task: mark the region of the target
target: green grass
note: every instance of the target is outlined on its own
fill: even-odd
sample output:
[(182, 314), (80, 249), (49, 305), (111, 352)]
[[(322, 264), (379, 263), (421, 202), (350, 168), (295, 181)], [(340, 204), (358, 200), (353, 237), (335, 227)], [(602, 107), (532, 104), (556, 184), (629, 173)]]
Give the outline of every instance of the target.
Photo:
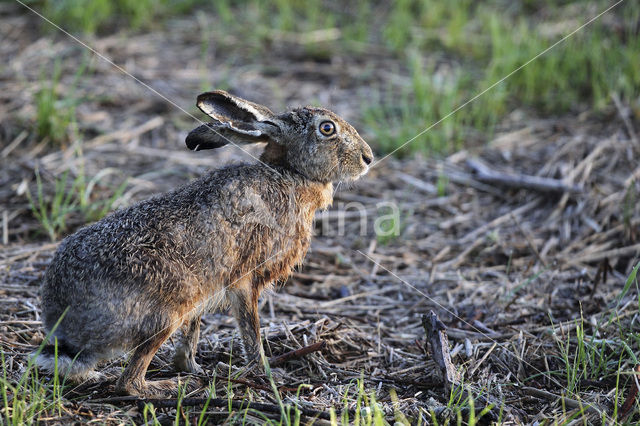
[(618, 370), (622, 345), (616, 338), (596, 338), (595, 334), (600, 331), (596, 329), (590, 336), (586, 331), (583, 318), (576, 321), (574, 330), (570, 329), (564, 337), (557, 340), (561, 363), (565, 369), (557, 374), (564, 379), (566, 385), (565, 389), (569, 396), (578, 398), (582, 389), (581, 382), (588, 380), (597, 380), (608, 377), (614, 377)]
[[(617, 93), (627, 100), (636, 98), (640, 93), (640, 59), (637, 53), (640, 48), (640, 36), (631, 32), (631, 25), (625, 30), (629, 32), (618, 36), (611, 35), (611, 30), (596, 22), (529, 64), (505, 81), (505, 91), (513, 98), (526, 105), (533, 106), (546, 113), (562, 113), (584, 104), (599, 110), (609, 104), (611, 92)], [(491, 54), (486, 73), (486, 83), (497, 81), (553, 44), (554, 38), (542, 35), (540, 30), (521, 17), (514, 26), (491, 14), (484, 18), (491, 32)], [(636, 18), (640, 17), (640, 7), (630, 5), (625, 10)], [(563, 34), (573, 29), (569, 27)]]
[[(621, 300), (633, 289), (640, 294), (637, 277), (640, 264), (638, 263), (631, 272), (609, 316), (592, 325), (585, 322), (581, 312), (581, 318), (575, 321), (575, 326), (560, 335), (554, 335), (558, 351), (558, 363), (562, 368), (549, 372), (564, 384), (563, 396), (580, 401), (587, 390), (585, 383), (597, 383), (606, 381), (615, 382), (614, 406), (612, 413), (606, 412), (603, 416), (612, 415), (602, 424), (614, 422), (617, 417), (617, 411), (626, 396), (628, 387), (633, 385), (633, 380), (627, 372), (639, 363), (637, 355), (640, 345), (640, 338), (638, 334), (628, 322), (623, 322), (616, 316)], [(634, 410), (639, 411), (640, 407), (636, 399)], [(637, 305), (640, 310), (640, 297)], [(589, 404), (584, 402), (585, 407)]]
[[(585, 9), (572, 20), (566, 19), (567, 10), (576, 10), (577, 2), (562, 8), (547, 2), (544, 7), (551, 17), (543, 20), (525, 13), (513, 14), (502, 2), (494, 1), (479, 3), (462, 0), (451, 3), (436, 1), (415, 2), (404, 0), (395, 3), (383, 34), (388, 45), (402, 56), (406, 55), (411, 81), (405, 86), (392, 85), (383, 90), (385, 94), (364, 112), (365, 123), (374, 131), (380, 149), (388, 153), (445, 117), (454, 110), (523, 65), (591, 17)], [(640, 5), (628, 2), (609, 14), (621, 22), (623, 28), (616, 34), (601, 19), (528, 64), (473, 102), (407, 145), (399, 154), (407, 154), (418, 151), (429, 153), (448, 153), (458, 149), (470, 141), (486, 141), (491, 137), (496, 125), (510, 111), (516, 108), (529, 108), (541, 114), (575, 113), (588, 108), (599, 111), (611, 104), (610, 94), (616, 93), (628, 102), (637, 100), (640, 94), (640, 38), (636, 23), (640, 14)], [(547, 29), (555, 23), (563, 29), (551, 35)], [(610, 3), (598, 2), (601, 11)], [(438, 68), (433, 61), (447, 64)]]
[(43, 68), (38, 85), (39, 89), (35, 94), (35, 132), (39, 140), (47, 140), (52, 146), (58, 146), (69, 141), (77, 136), (76, 113), (76, 106), (83, 101), (77, 96), (76, 89), (81, 80), (85, 77), (90, 59), (89, 55), (85, 54), (81, 63), (73, 73), (73, 78), (68, 86), (63, 86), (61, 82), (63, 75), (63, 68), (59, 59), (54, 62), (52, 71), (49, 77)]
[(378, 204), (378, 216), (374, 222), (374, 230), (378, 242), (382, 245), (386, 245), (397, 239), (400, 235), (402, 230), (402, 225), (401, 212), (396, 204), (389, 202), (383, 202)]
[(339, 415), (332, 410), (332, 418), (331, 423), (334, 425), (364, 425), (368, 426), (373, 425), (382, 425), (387, 424), (384, 419), (384, 413), (376, 398), (375, 392), (368, 392), (364, 386), (364, 381), (362, 378), (355, 381), (354, 386), (348, 386), (343, 396), (343, 406), (342, 413)]
[[(69, 219), (72, 214), (80, 215), (84, 222), (93, 222), (103, 217), (117, 205), (117, 201), (122, 195), (127, 185), (126, 180), (117, 187), (110, 189), (100, 188), (100, 181), (110, 174), (117, 173), (115, 169), (104, 169), (89, 180), (84, 173), (84, 167), (81, 167), (79, 173), (72, 179), (67, 171), (54, 179), (52, 191), (46, 191), (39, 170), (35, 170), (36, 187), (35, 196), (30, 190), (26, 192), (32, 214), (40, 223), (42, 228), (51, 240), (55, 241), (68, 229)], [(95, 193), (97, 189), (101, 189), (101, 193)]]
[[(119, 29), (139, 30), (192, 11), (207, 15), (207, 20), (200, 19), (204, 53), (210, 40), (222, 39), (229, 34), (242, 37), (244, 47), (251, 46), (256, 57), (283, 40), (294, 40), (315, 60), (330, 60), (335, 54), (362, 57), (366, 66), (367, 54), (373, 48), (389, 55), (399, 68), (391, 71), (406, 75), (406, 83), (384, 82), (363, 95), (362, 121), (374, 137), (372, 141), (379, 152), (391, 152), (524, 64), (613, 3), (603, 0), (586, 3), (578, 1), (550, 2), (488, 0), (484, 3), (467, 0), (401, 0), (394, 2), (370, 2), (359, 0), (346, 4), (334, 1), (267, 0), (221, 1), (211, 4), (202, 0), (43, 0), (41, 8), (44, 14), (65, 28), (89, 33)], [(482, 143), (491, 138), (496, 126), (514, 109), (523, 108), (543, 115), (581, 112), (586, 109), (601, 111), (610, 106), (612, 93), (640, 108), (640, 34), (637, 23), (640, 18), (640, 4), (626, 1), (609, 13), (523, 68), (473, 102), (414, 140), (397, 154), (406, 155), (417, 151), (432, 154), (449, 153), (471, 143)], [(43, 133), (59, 134), (60, 125), (46, 123), (49, 114), (43, 113), (40, 127)], [(43, 111), (54, 112), (50, 94), (42, 93)], [(315, 32), (336, 30), (337, 37), (310, 36)]]
[[(589, 392), (585, 383), (598, 383), (604, 381), (615, 381), (614, 403), (613, 412), (603, 412), (603, 424), (612, 424), (617, 417), (617, 411), (626, 396), (629, 385), (633, 386), (633, 380), (626, 371), (639, 362), (631, 347), (638, 348), (637, 335), (630, 330), (625, 330), (623, 324), (617, 323), (619, 333), (612, 335), (604, 330), (595, 329), (591, 335), (587, 334), (585, 324), (582, 318), (576, 322), (574, 331), (569, 330), (563, 337), (557, 337), (560, 364), (564, 368), (550, 373), (562, 380), (565, 387), (562, 392), (562, 398), (566, 397), (582, 402), (584, 409), (573, 414), (574, 418), (578, 418), (586, 413), (586, 408), (591, 404), (582, 397)], [(597, 338), (593, 335), (602, 332), (602, 337)], [(565, 416), (572, 410), (564, 408)], [(638, 402), (634, 410), (639, 410)]]
[(66, 229), (68, 217), (75, 208), (75, 203), (73, 191), (67, 191), (67, 184), (68, 172), (63, 173), (63, 175), (55, 180), (53, 196), (45, 195), (42, 179), (37, 168), (35, 172), (36, 182), (36, 193), (34, 197), (29, 190), (26, 192), (32, 214), (40, 223), (42, 227), (51, 240), (55, 241), (60, 233)]
[(208, 2), (201, 0), (43, 0), (41, 8), (43, 15), (67, 31), (80, 32), (90, 34), (124, 26), (136, 30), (150, 27), (159, 20), (191, 11), (198, 5), (204, 5)]
[[(12, 425), (35, 424), (47, 418), (64, 418), (65, 413), (74, 412), (70, 401), (64, 397), (65, 381), (56, 370), (50, 379), (40, 376), (34, 362), (29, 360), (26, 365), (24, 373), (17, 379), (12, 379), (9, 375), (4, 351), (0, 351), (0, 361), (2, 365), (2, 376), (0, 376), (0, 411), (1, 415), (0, 424)], [(347, 389), (342, 413), (337, 414), (333, 410), (331, 424), (342, 425), (376, 426), (389, 424), (385, 419), (385, 414), (374, 392), (365, 391), (363, 380), (358, 380), (355, 386)], [(226, 394), (229, 404), (226, 422), (230, 424), (246, 424), (249, 418), (258, 419), (264, 424), (273, 425), (301, 425), (310, 419), (304, 417), (297, 406), (282, 403), (276, 391), (276, 399), (280, 401), (281, 413), (279, 420), (274, 420), (272, 416), (249, 408), (234, 410), (230, 404), (236, 396), (232, 391)], [(186, 384), (178, 390), (176, 415), (173, 419), (173, 424), (178, 425), (194, 421), (199, 425), (207, 424), (211, 420), (207, 412), (210, 400), (216, 397), (215, 380), (210, 383), (207, 401), (202, 407), (183, 406), (182, 401), (186, 395)], [(151, 403), (145, 403), (140, 415), (146, 424), (161, 425), (156, 407)], [(396, 412), (396, 418), (403, 424), (411, 424), (402, 413)], [(247, 402), (254, 398), (250, 390), (242, 399)], [(128, 413), (120, 412), (117, 417), (129, 417)], [(134, 418), (125, 423), (135, 424)], [(351, 404), (355, 398), (355, 405)], [(272, 379), (268, 371), (267, 375)]]
[[(62, 396), (66, 378), (61, 378), (58, 370), (57, 357), (57, 339), (54, 343), (55, 357), (54, 373), (52, 379), (48, 381), (42, 379), (39, 375), (33, 358), (29, 357), (24, 365), (24, 371), (17, 380), (9, 376), (5, 352), (0, 347), (0, 360), (2, 367), (2, 375), (0, 379), (0, 424), (18, 426), (26, 424), (37, 424), (42, 417), (60, 417), (67, 401)], [(39, 354), (43, 349), (46, 343), (66, 313), (65, 311), (34, 354)]]
[(437, 193), (439, 197), (445, 197), (447, 194), (447, 187), (449, 183), (449, 179), (447, 175), (444, 171), (445, 170), (440, 170), (436, 183)]
[[(75, 119), (75, 110), (76, 102), (73, 96), (61, 96), (59, 87), (62, 69), (59, 61), (55, 61), (53, 73), (48, 81), (43, 72), (40, 81), (40, 88), (35, 95), (36, 109), (36, 132), (39, 139), (47, 139), (53, 144), (58, 144), (69, 139), (69, 129), (72, 123)], [(79, 70), (78, 77), (83, 73)]]
[(47, 384), (40, 379), (34, 367), (30, 366), (17, 382), (10, 379), (7, 373), (4, 352), (0, 352), (0, 358), (3, 368), (2, 376), (0, 380), (0, 395), (2, 399), (2, 424), (17, 426), (27, 424), (34, 424), (40, 418), (49, 414), (59, 417), (62, 401), (59, 397), (60, 393), (60, 384), (59, 379), (55, 379), (52, 384)]

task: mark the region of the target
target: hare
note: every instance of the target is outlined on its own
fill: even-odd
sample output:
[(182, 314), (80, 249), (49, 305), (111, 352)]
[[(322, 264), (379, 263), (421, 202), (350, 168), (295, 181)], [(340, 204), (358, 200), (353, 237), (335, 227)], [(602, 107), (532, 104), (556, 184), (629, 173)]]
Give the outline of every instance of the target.
[(258, 300), (263, 289), (287, 278), (293, 267), (301, 263), (310, 243), (314, 213), (332, 203), (333, 182), (356, 180), (366, 173), (373, 159), (372, 151), (354, 128), (334, 113), (323, 108), (303, 107), (276, 114), (265, 107), (221, 91), (213, 91), (198, 95), (197, 106), (215, 120), (193, 130), (186, 138), (187, 147), (195, 151), (220, 147), (229, 144), (267, 143), (258, 163), (233, 165), (213, 171), (180, 188), (117, 211), (63, 239), (45, 274), (41, 290), (44, 329), (52, 335), (35, 361), (42, 370), (53, 372), (56, 346), (58, 371), (74, 381), (100, 377), (94, 369), (99, 362), (127, 353), (133, 353), (115, 386), (118, 392), (140, 396), (160, 396), (175, 391), (176, 381), (145, 381), (148, 364), (162, 344), (180, 327), (182, 334), (176, 346), (174, 364), (177, 369), (189, 372), (202, 371), (194, 359), (198, 340), (201, 314), (213, 309), (229, 307), (236, 320), (248, 360), (257, 359), (261, 350)]

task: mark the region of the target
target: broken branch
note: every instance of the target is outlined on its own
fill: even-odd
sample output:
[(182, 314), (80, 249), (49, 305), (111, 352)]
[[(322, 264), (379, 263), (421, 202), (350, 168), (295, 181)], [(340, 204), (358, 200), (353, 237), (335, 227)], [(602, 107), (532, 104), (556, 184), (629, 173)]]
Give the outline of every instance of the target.
[(270, 367), (276, 367), (283, 364), (288, 361), (293, 359), (297, 359), (308, 354), (321, 350), (326, 346), (326, 342), (321, 340), (313, 344), (273, 357), (269, 361)]
[(487, 165), (476, 159), (468, 159), (466, 163), (475, 173), (474, 178), (479, 181), (488, 184), (499, 185), (519, 189), (523, 188), (545, 193), (553, 192), (570, 193), (579, 193), (583, 191), (582, 186), (568, 184), (561, 180), (536, 176), (520, 174), (512, 174), (500, 172), (490, 169)]

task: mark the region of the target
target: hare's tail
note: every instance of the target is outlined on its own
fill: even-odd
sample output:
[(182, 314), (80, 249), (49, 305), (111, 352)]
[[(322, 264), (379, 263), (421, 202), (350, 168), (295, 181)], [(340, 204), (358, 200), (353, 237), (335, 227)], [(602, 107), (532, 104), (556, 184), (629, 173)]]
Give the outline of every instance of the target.
[(99, 373), (95, 372), (94, 368), (97, 363), (96, 357), (83, 351), (78, 352), (64, 344), (58, 344), (56, 354), (56, 347), (52, 344), (46, 344), (39, 353), (36, 352), (31, 355), (35, 357), (35, 364), (42, 370), (50, 374), (54, 374), (57, 368), (59, 377), (69, 379), (73, 381), (84, 381), (97, 378)]

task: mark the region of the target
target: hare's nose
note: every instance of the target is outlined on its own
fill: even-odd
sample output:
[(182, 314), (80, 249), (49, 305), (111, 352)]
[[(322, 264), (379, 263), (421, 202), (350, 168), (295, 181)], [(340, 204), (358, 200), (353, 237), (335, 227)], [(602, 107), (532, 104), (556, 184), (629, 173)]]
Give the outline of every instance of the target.
[(363, 153), (362, 156), (362, 158), (366, 165), (370, 165), (373, 160), (372, 156), (368, 155), (370, 154)]

